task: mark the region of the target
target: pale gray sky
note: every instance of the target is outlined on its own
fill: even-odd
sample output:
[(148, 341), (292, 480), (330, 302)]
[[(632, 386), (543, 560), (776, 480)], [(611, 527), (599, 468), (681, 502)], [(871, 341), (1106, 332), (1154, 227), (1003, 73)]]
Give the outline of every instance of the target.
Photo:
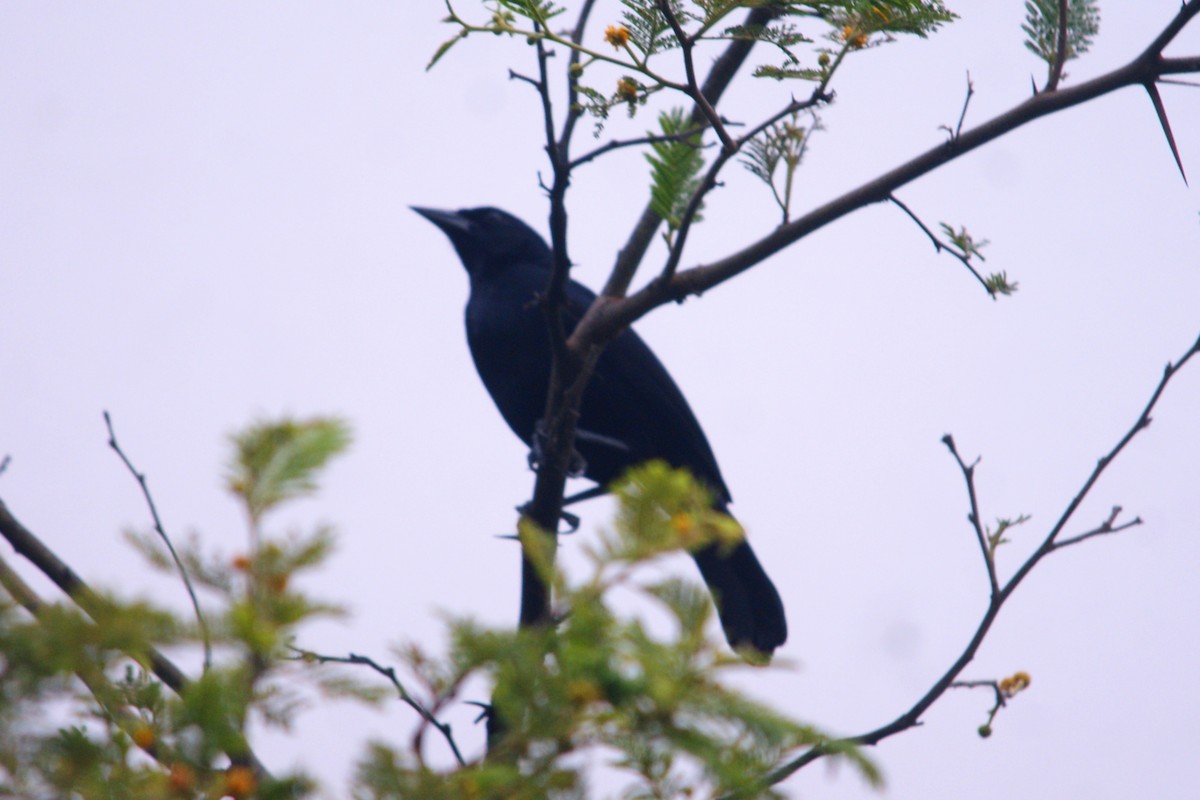
[[(529, 47), (489, 37), (461, 44), (430, 74), (423, 66), (448, 29), (441, 2), (183, 2), (6, 3), (0, 7), (0, 257), (5, 313), (0, 338), (0, 452), (13, 456), (0, 491), (14, 513), (96, 584), (183, 603), (177, 583), (146, 573), (119, 530), (148, 523), (138, 489), (106, 446), (101, 410), (112, 411), (122, 442), (148, 478), (172, 534), (195, 529), (228, 553), (244, 547), (242, 520), (219, 482), (226, 434), (259, 415), (337, 413), (353, 422), (357, 444), (331, 471), (320, 498), (294, 506), (279, 526), (327, 519), (341, 530), (339, 554), (310, 588), (352, 606), (351, 621), (312, 627), (302, 642), (317, 650), (385, 655), (397, 640), (438, 641), (441, 611), (508, 625), (517, 615), (517, 551), (499, 539), (533, 484), (518, 445), (474, 375), (461, 325), (467, 280), (444, 236), (406, 206), (501, 205), (545, 231), (539, 108), (529, 87), (507, 80), (507, 69), (534, 70)], [(939, 440), (951, 431), (965, 456), (983, 455), (977, 478), (984, 518), (1032, 514), (999, 558), (1006, 573), (1035, 545), (1094, 465), (1135, 419), (1161, 373), (1200, 333), (1200, 200), (1182, 184), (1144, 92), (1128, 90), (1028, 126), (899, 192), (929, 224), (947, 220), (991, 241), (987, 265), (1021, 283), (1018, 295), (995, 303), (896, 209), (877, 205), (829, 227), (701, 300), (657, 311), (637, 326), (673, 372), (705, 426), (756, 548), (782, 590), (792, 623), (780, 670), (746, 672), (745, 686), (789, 713), (840, 734), (885, 723), (913, 702), (959, 653), (984, 607), (986, 587), (959, 472)], [(1101, 481), (1069, 530), (1087, 530), (1119, 503), (1146, 526), (1057, 554), (1023, 585), (965, 678), (992, 678), (1027, 669), (1034, 685), (999, 716), (990, 741), (975, 736), (991, 696), (951, 692), (912, 730), (875, 749), (893, 798), (1180, 797), (1192, 791), (1200, 702), (1194, 666), (1200, 656), (1200, 363), (1169, 388), (1150, 427)], [(938, 142), (960, 111), (967, 69), (975, 84), (967, 128), (1021, 100), (1043, 68), (1021, 45), (1022, 2), (949, 3), (964, 18), (928, 42), (907, 41), (865, 53), (848, 64), (796, 192), (801, 207), (831, 197)], [(598, 286), (646, 195), (645, 162), (632, 152), (580, 171), (570, 197), (576, 278)], [(416, 719), (398, 703), (382, 714), (323, 708), (306, 715), (292, 737), (270, 736), (257, 745), (271, 767), (305, 764), (344, 797), (344, 776), (368, 735), (403, 743)], [(713, 197), (685, 263), (713, 260), (769, 230), (775, 221), (769, 197), (736, 167)], [(1095, 49), (1067, 70), (1074, 83), (1132, 58), (1179, 6), (1175, 0), (1106, 3)], [(1200, 93), (1168, 85), (1162, 92), (1186, 166), (1200, 180)], [(869, 792), (852, 774), (814, 767), (785, 786), (791, 796), (856, 798)], [(790, 87), (742, 83), (726, 114), (753, 121), (783, 102)], [(477, 753), (482, 737), (466, 707), (451, 715), (465, 748)], [(638, 136), (651, 121), (613, 116), (611, 133)], [(1168, 52), (1200, 52), (1200, 28)], [(606, 521), (602, 502), (582, 510), (590, 526)]]

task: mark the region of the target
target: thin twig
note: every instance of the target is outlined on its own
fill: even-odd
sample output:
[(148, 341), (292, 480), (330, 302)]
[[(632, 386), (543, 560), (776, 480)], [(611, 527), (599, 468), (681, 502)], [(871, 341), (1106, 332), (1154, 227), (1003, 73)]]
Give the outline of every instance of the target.
[[(582, 115), (578, 102), (578, 78), (577, 69), (581, 56), (578, 46), (582, 41), (590, 15), (594, 5), (594, 0), (585, 0), (580, 10), (576, 24), (571, 34), (571, 41), (578, 47), (571, 49), (567, 72), (567, 112), (558, 141), (561, 161), (566, 162), (570, 144), (576, 123)], [(573, 168), (577, 164), (571, 163), (568, 168)]]
[(686, 92), (693, 100), (722, 143), (725, 150), (735, 151), (737, 147), (732, 137), (725, 128), (718, 113), (706, 97), (699, 84), (693, 57), (694, 41), (683, 29), (668, 0), (656, 0), (656, 6), (672, 30), (679, 44), (684, 63), (686, 79)]
[(950, 451), (957, 463), (964, 477), (968, 493), (970, 508), (968, 519), (971, 523), (977, 538), (985, 564), (989, 581), (991, 593), (994, 597), (999, 592), (999, 586), (995, 566), (995, 561), (991, 547), (981, 521), (974, 478), (974, 471), (979, 462), (978, 458), (969, 465), (965, 463), (958, 453), (953, 438), (950, 434), (946, 434), (941, 440)]
[[(921, 724), (921, 717), (945, 692), (974, 658), (1004, 604), (1012, 595), (1022, 581), (1045, 556), (1059, 548), (1107, 531), (1096, 530), (1058, 543), (1056, 538), (1089, 493), (1104, 470), (1124, 449), (1134, 437), (1149, 425), (1150, 415), (1171, 379), (1195, 355), (1200, 352), (1200, 337), (1178, 361), (1167, 365), (1145, 408), (1121, 439), (1098, 463), (1043, 542), (1004, 585), (1000, 592), (992, 595), (981, 619), (966, 646), (956, 660), (910, 708), (892, 721), (874, 730), (811, 748), (799, 756), (783, 764), (763, 778), (762, 786), (776, 785), (807, 765), (847, 745), (872, 746), (889, 737)], [(1108, 520), (1116, 521), (1114, 512)]]
[[(607, 297), (624, 297), (633, 278), (662, 221), (648, 202), (628, 239), (619, 252), (611, 274), (600, 295)], [(702, 89), (702, 94), (714, 109), (734, 77), (741, 69), (755, 44), (753, 39), (739, 39), (731, 42), (714, 61)], [(779, 16), (780, 12), (767, 6), (750, 9), (743, 23), (747, 27), (762, 26)], [(702, 110), (696, 105), (691, 114), (691, 125), (704, 125), (707, 121)]]
[(1188, 0), (1150, 46), (1128, 63), (1091, 80), (1056, 91), (1037, 94), (989, 120), (963, 132), (957, 140), (942, 143), (784, 225), (779, 226), (760, 239), (719, 260), (678, 271), (670, 281), (651, 281), (638, 291), (626, 296), (626, 290), (660, 220), (654, 215), (644, 216), (622, 253), (603, 292), (610, 302), (594, 304), (572, 333), (572, 347), (583, 347), (588, 343), (606, 341), (654, 309), (705, 292), (755, 266), (813, 232), (868, 205), (888, 200), (895, 190), (980, 147), (1038, 119), (1128, 87), (1159, 80), (1162, 76), (1200, 71), (1200, 56), (1167, 58), (1161, 52), (1200, 11), (1200, 0)]
[(940, 125), (939, 129), (946, 130), (952, 142), (961, 136), (961, 134), (969, 104), (975, 92), (969, 70), (966, 73), (967, 87), (967, 91), (956, 127), (952, 129), (947, 125)]
[(1140, 516), (1119, 525), (1114, 524), (1117, 517), (1123, 509), (1119, 506), (1114, 506), (1108, 518), (1097, 527), (1084, 533), (1055, 542), (1053, 548), (1057, 550), (1086, 540), (1097, 536), (1115, 533), (1143, 524), (1143, 521)]
[(622, 140), (614, 139), (570, 161), (569, 166), (572, 170), (614, 150), (639, 145), (684, 141), (696, 136), (706, 130), (707, 126), (696, 126), (674, 134), (666, 134), (650, 135)]
[(207, 672), (212, 666), (212, 652), (210, 632), (198, 600), (193, 584), (187, 571), (163, 525), (147, 483), (144, 473), (139, 472), (117, 442), (113, 425), (109, 412), (105, 410), (103, 414), (109, 437), (108, 444), (115, 451), (139, 485), (152, 517), (154, 529), (165, 544), (183, 581), (191, 602), (201, 631), (204, 653), (203, 671)]
[(399, 698), (417, 712), (424, 722), (436, 728), (443, 736), (460, 766), (466, 766), (466, 762), (460, 751), (454, 738), (449, 724), (440, 722), (426, 707), (412, 696), (400, 680), (393, 667), (384, 667), (370, 657), (351, 653), (344, 657), (325, 655), (293, 646), (289, 646), (297, 655), (297, 661), (315, 661), (322, 664), (335, 663), (366, 666), (389, 680), (397, 691)]
[(967, 268), (990, 296), (995, 297), (996, 291), (974, 267), (971, 263), (968, 255), (962, 253), (957, 249), (939, 239), (908, 206), (893, 195), (889, 195), (887, 199), (904, 211), (915, 224), (926, 234), (933, 244), (937, 253), (945, 252), (957, 259)]

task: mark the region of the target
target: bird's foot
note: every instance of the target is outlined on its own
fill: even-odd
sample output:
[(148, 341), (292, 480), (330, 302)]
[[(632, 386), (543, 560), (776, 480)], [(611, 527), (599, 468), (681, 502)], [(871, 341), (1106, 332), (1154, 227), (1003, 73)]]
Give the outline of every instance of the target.
[[(543, 420), (538, 420), (536, 424), (530, 451), (527, 457), (527, 461), (530, 469), (536, 472), (545, 461), (545, 454), (548, 444), (549, 435)], [(567, 467), (567, 477), (577, 478), (583, 476), (587, 469), (587, 462), (579, 452), (573, 449)]]

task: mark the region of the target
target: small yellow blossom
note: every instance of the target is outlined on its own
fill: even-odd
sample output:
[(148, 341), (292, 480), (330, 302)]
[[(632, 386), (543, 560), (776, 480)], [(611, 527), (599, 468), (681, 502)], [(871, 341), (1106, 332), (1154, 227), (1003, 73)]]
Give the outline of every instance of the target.
[(224, 786), (224, 792), (238, 800), (243, 800), (253, 794), (257, 788), (257, 784), (254, 774), (249, 768), (242, 766), (233, 766), (228, 769), (225, 775)]
[(1011, 697), (1030, 686), (1031, 680), (1030, 675), (1024, 671), (1018, 671), (1012, 675), (1001, 680), (998, 685), (1001, 693), (1007, 697)]
[(859, 30), (853, 25), (847, 24), (842, 28), (841, 35), (842, 40), (848, 43), (852, 49), (861, 49), (867, 45), (869, 38), (868, 34)]
[(153, 729), (149, 724), (141, 723), (132, 732), (131, 737), (136, 745), (140, 748), (147, 749), (155, 745), (156, 737)]
[(628, 28), (623, 25), (611, 25), (606, 28), (604, 36), (605, 41), (611, 44), (614, 48), (619, 50), (627, 45), (630, 38), (630, 32)]

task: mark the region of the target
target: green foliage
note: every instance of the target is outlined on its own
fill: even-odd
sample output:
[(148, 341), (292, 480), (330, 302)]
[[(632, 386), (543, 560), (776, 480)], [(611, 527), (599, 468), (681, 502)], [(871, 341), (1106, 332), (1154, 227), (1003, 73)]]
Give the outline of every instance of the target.
[[(1021, 28), (1026, 34), (1025, 47), (1049, 64), (1053, 64), (1057, 56), (1059, 31), (1059, 0), (1025, 0), (1026, 19)], [(1070, 0), (1068, 6), (1065, 60), (1070, 60), (1086, 52), (1099, 30), (1100, 15), (1097, 0)]]
[[(563, 621), (556, 629), (492, 630), (466, 620), (453, 621), (450, 653), (442, 660), (408, 650), (408, 667), (427, 685), (453, 693), (475, 674), (487, 674), (495, 686), (491, 711), (503, 722), (504, 736), (491, 747), (488, 758), (447, 774), (436, 774), (412, 755), (376, 742), (358, 768), (358, 795), (365, 798), (566, 798), (587, 796), (584, 765), (599, 757), (630, 780), (623, 797), (712, 796), (734, 791), (757, 797), (783, 796), (759, 783), (784, 754), (798, 747), (827, 742), (827, 738), (809, 726), (798, 724), (727, 687), (720, 679), (726, 672), (748, 668), (705, 634), (712, 606), (704, 589), (677, 579), (653, 577), (652, 563), (667, 552), (741, 539), (742, 529), (733, 519), (712, 509), (710, 494), (686, 473), (656, 461), (631, 471), (614, 490), (619, 506), (616, 523), (588, 553), (591, 574), (579, 583), (557, 582)], [(619, 618), (609, 603), (614, 589), (638, 592), (667, 614), (672, 632), (660, 635), (642, 621)], [(855, 751), (840, 749), (871, 782), (879, 776)]]
[(286, 419), (276, 422), (260, 422), (231, 437), (236, 449), (229, 469), (228, 488), (244, 502), (250, 518), (256, 522), (265, 512), (283, 501), (308, 494), (315, 489), (315, 476), (331, 458), (344, 450), (350, 443), (350, 432), (345, 423), (335, 418), (316, 418), (304, 421)]
[[(154, 800), (167, 797), (301, 800), (314, 794), (316, 785), (300, 773), (275, 778), (255, 773), (247, 727), (252, 718), (285, 727), (303, 707), (305, 683), (326, 695), (374, 702), (393, 687), (420, 716), (415, 723), (449, 734), (434, 715), (482, 677), (493, 686), (491, 712), (502, 722), (503, 733), (486, 754), (443, 772), (425, 763), (417, 736), (406, 749), (374, 742), (358, 765), (356, 798), (582, 798), (588, 796), (587, 769), (600, 760), (627, 779), (625, 797), (707, 796), (732, 792), (758, 797), (782, 796), (760, 782), (789, 752), (817, 744), (833, 748), (872, 782), (879, 777), (861, 755), (735, 691), (722, 679), (732, 671), (751, 668), (710, 635), (713, 605), (705, 589), (655, 572), (654, 562), (667, 553), (741, 540), (739, 523), (711, 507), (711, 495), (685, 472), (652, 462), (630, 472), (613, 490), (620, 506), (614, 523), (585, 554), (590, 566), (575, 583), (553, 570), (553, 539), (525, 525), (522, 530), (554, 584), (562, 623), (556, 627), (514, 631), (486, 628), (468, 619), (451, 620), (449, 650), (440, 658), (411, 645), (398, 654), (423, 698), (404, 690), (392, 669), (376, 669), (392, 680), (386, 687), (365, 685), (340, 665), (291, 645), (306, 623), (339, 610), (296, 589), (301, 574), (321, 566), (331, 553), (332, 532), (322, 526), (307, 534), (273, 535), (252, 518), (248, 553), (230, 558), (203, 555), (197, 537), (178, 549), (205, 591), (219, 600), (213, 619), (214, 665), (173, 692), (150, 669), (152, 647), (200, 648), (196, 626), (148, 604), (101, 597), (88, 617), (70, 605), (42, 605), (34, 617), (9, 604), (0, 607), (0, 793), (36, 800), (55, 798)], [(286, 421), (256, 424), (231, 439), (244, 494), (263, 493), (256, 514), (317, 488), (315, 473), (349, 439), (343, 425)], [(611, 602), (616, 591), (639, 594), (656, 613), (655, 623), (618, 616)], [(56, 729), (39, 721), (39, 710), (54, 700), (67, 710), (66, 724)], [(140, 537), (137, 545), (165, 570), (171, 567), (154, 538)]]
[(949, 224), (943, 222), (939, 224), (942, 231), (957, 250), (959, 256), (968, 261), (973, 257), (977, 257), (981, 262), (986, 260), (982, 254), (982, 248), (989, 244), (988, 239), (976, 241), (963, 225), (957, 231)]
[[(650, 55), (679, 46), (675, 37), (667, 19), (655, 3), (644, 0), (623, 0), (622, 20), (630, 35), (630, 45), (641, 53), (643, 63)], [(685, 18), (685, 13), (679, 0), (672, 0), (671, 4), (672, 10), (677, 19)]]
[[(747, 144), (741, 160), (746, 169), (769, 187), (782, 215), (782, 221), (786, 224), (790, 215), (792, 191), (797, 172), (807, 151), (812, 132), (822, 129), (819, 120), (814, 114), (808, 127), (800, 126), (798, 113), (793, 113), (787, 121), (772, 124)], [(781, 163), (784, 167), (781, 192), (776, 180), (776, 174)]]
[[(309, 678), (320, 691), (366, 697), (342, 676), (330, 681), (313, 669), (288, 676), (287, 646), (303, 623), (340, 611), (295, 589), (297, 577), (325, 563), (332, 546), (332, 533), (327, 527), (279, 538), (259, 529), (259, 516), (280, 503), (316, 490), (316, 473), (349, 442), (346, 426), (336, 420), (258, 423), (231, 438), (236, 449), (230, 481), (250, 512), (249, 551), (232, 559), (204, 556), (195, 537), (179, 550), (200, 584), (220, 599), (219, 613), (211, 615), (214, 644), (220, 656), (212, 667), (171, 693), (152, 670), (151, 650), (164, 647), (200, 649), (200, 637), (193, 624), (146, 602), (103, 597), (88, 603), (88, 616), (70, 605), (41, 605), (32, 618), (6, 605), (0, 611), (0, 792), (38, 800), (44, 797), (108, 798), (221, 797), (228, 795), (297, 799), (308, 795), (311, 783), (300, 774), (270, 780), (243, 766), (222, 766), (250, 755), (245, 729), (251, 717), (286, 726), (302, 704), (299, 678)], [(155, 566), (169, 570), (172, 564), (153, 535), (133, 537)], [(57, 701), (68, 723), (57, 731), (35, 716), (34, 707)]]
[[(687, 206), (700, 183), (699, 174), (704, 164), (699, 133), (686, 135), (692, 126), (690, 118), (682, 109), (676, 108), (659, 115), (660, 138), (651, 144), (651, 151), (645, 155), (651, 167), (651, 207), (666, 222), (668, 242), (680, 225)], [(702, 219), (697, 211), (694, 217), (695, 221)]]
[(1005, 271), (989, 274), (984, 280), (985, 287), (994, 298), (999, 295), (1010, 296), (1017, 291), (1019, 284), (1015, 281), (1010, 282)]
[(995, 530), (985, 527), (985, 536), (990, 557), (994, 559), (995, 554), (998, 547), (1010, 541), (1003, 536), (1009, 529), (1024, 524), (1030, 519), (1030, 515), (1022, 514), (1015, 519), (998, 518)]

